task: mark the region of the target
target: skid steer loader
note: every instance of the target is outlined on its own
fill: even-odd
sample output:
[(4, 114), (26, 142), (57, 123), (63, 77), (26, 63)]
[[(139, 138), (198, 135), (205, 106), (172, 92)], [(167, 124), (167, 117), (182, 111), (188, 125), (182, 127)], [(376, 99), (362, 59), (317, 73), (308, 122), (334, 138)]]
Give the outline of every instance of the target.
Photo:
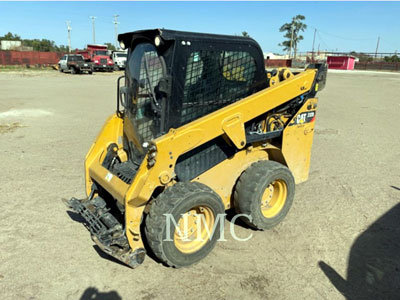
[(262, 50), (253, 39), (247, 37), (207, 34), (156, 29), (120, 34), (118, 38), (122, 49), (129, 49), (125, 74), (118, 79), (116, 112), (107, 120), (85, 158), (86, 198), (81, 200), (73, 198), (65, 202), (68, 207), (82, 216), (94, 242), (105, 252), (133, 268), (142, 263), (148, 250), (158, 259), (167, 266), (180, 267), (190, 265), (202, 259), (212, 250), (222, 231), (214, 229), (227, 209), (233, 208), (249, 226), (261, 230), (272, 228), (284, 219), (292, 204), (296, 184), (307, 180), (317, 103), (316, 93), (325, 86), (327, 70), (324, 64), (312, 64), (303, 72), (293, 73), (284, 68), (266, 72)]

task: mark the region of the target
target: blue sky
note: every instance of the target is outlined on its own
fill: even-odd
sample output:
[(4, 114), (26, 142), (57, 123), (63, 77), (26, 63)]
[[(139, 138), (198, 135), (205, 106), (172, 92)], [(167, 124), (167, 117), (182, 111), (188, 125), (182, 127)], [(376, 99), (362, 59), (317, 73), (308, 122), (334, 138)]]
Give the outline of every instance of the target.
[(238, 34), (245, 30), (259, 42), (264, 52), (283, 52), (278, 45), (282, 40), (283, 34), (279, 32), (279, 27), (297, 14), (303, 14), (306, 18), (307, 30), (304, 34), (304, 39), (299, 46), (299, 51), (311, 51), (314, 31), (315, 27), (317, 31), (315, 47), (319, 45), (321, 50), (355, 51), (375, 52), (378, 35), (381, 37), (379, 52), (400, 51), (400, 2), (168, 2), (162, 2), (0, 2), (0, 36), (10, 31), (18, 34), (24, 38), (46, 38), (54, 41), (58, 44), (67, 44), (66, 20), (72, 21), (72, 48), (81, 48), (92, 41), (92, 31), (89, 16), (96, 16), (96, 43), (114, 42), (113, 14), (119, 14), (119, 33), (149, 28), (163, 28), (211, 33)]

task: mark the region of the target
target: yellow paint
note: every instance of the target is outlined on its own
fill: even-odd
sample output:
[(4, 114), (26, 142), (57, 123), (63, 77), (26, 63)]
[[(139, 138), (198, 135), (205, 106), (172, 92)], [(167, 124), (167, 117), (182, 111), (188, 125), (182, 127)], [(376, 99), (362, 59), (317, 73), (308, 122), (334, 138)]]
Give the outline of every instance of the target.
[(91, 187), (93, 182), (89, 174), (90, 171), (97, 167), (101, 164), (100, 159), (101, 155), (106, 151), (108, 146), (112, 143), (116, 143), (120, 147), (122, 147), (122, 138), (121, 140), (123, 129), (123, 121), (114, 114), (108, 118), (100, 132), (95, 141), (88, 152), (85, 159), (85, 173), (86, 193), (88, 197), (91, 191)]
[(181, 216), (174, 234), (174, 244), (179, 251), (186, 254), (190, 254), (196, 252), (202, 248), (209, 240), (209, 235), (212, 231), (215, 221), (215, 217), (212, 211), (209, 207), (205, 206), (196, 206)]
[(244, 124), (242, 118), (241, 113), (237, 113), (237, 114), (231, 116), (227, 118), (222, 121), (222, 128), (223, 130), (238, 149), (242, 149), (245, 145), (246, 138)]
[(287, 197), (287, 187), (286, 183), (282, 180), (276, 180), (270, 184), (265, 190), (262, 197), (261, 202), (261, 210), (264, 217), (268, 218), (272, 218), (279, 214), (285, 204)]
[[(296, 184), (306, 181), (308, 178), (310, 163), (310, 157), (313, 138), (315, 121), (311, 122), (292, 126), (287, 126), (284, 130), (283, 136), (282, 151), (285, 160), (295, 179)], [(298, 115), (304, 112), (316, 112), (315, 108), (317, 103), (317, 98), (313, 98), (306, 101), (298, 112), (292, 119), (291, 121), (297, 118)]]
[(242, 172), (253, 163), (262, 160), (267, 160), (268, 156), (267, 151), (261, 146), (248, 150), (246, 149), (237, 153), (231, 158), (224, 161), (192, 180), (200, 182), (212, 188), (221, 198), (226, 209), (231, 208), (231, 196), (235, 183)]

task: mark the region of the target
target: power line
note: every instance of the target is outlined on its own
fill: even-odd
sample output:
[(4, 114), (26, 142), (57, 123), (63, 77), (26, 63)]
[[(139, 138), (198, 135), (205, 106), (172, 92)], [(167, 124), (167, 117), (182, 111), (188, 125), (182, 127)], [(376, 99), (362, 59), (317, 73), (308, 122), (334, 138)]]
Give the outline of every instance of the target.
[(396, 49), (399, 47), (399, 44), (396, 44), (391, 41), (385, 39), (381, 37), (380, 40), (382, 42), (388, 43), (389, 44)]
[(375, 54), (375, 59), (377, 56), (378, 50), (380, 39), (379, 35), (378, 37), (377, 44)]
[(119, 22), (117, 21), (119, 16), (119, 15), (115, 14), (117, 15), (114, 15), (114, 19), (113, 24), (114, 22), (115, 39), (115, 45), (117, 49), (118, 47), (118, 26)]
[[(363, 38), (345, 37), (334, 34), (329, 33), (321, 30), (319, 29), (318, 28), (318, 32), (323, 33), (325, 35), (331, 36), (337, 38), (347, 40), (375, 40), (375, 38)], [(311, 26), (309, 27), (316, 29), (315, 27)]]
[(313, 40), (312, 49), (312, 61), (314, 61), (314, 51), (315, 39), (317, 30), (315, 27)]
[(319, 33), (319, 31), (317, 31), (318, 36), (320, 40), (326, 47), (326, 49), (329, 49), (330, 48), (326, 42), (324, 41)]
[(70, 33), (72, 29), (73, 28), (69, 25), (71, 25), (71, 21), (66, 21), (68, 34), (68, 50), (69, 54), (71, 51), (71, 37)]
[[(369, 41), (376, 40), (376, 38), (351, 38), (340, 36), (322, 31), (318, 29), (317, 33), (319, 37), (328, 48), (330, 48), (329, 47), (323, 39), (320, 33), (324, 34), (326, 36), (330, 36), (341, 39), (345, 40), (358, 41)], [(377, 48), (383, 42), (389, 44), (396, 49), (399, 46), (394, 43), (393, 42), (381, 37), (378, 37), (379, 41), (377, 43)], [(310, 27), (315, 29), (316, 31), (317, 29), (315, 27), (311, 26)]]
[(96, 43), (95, 40), (95, 19), (98, 18), (94, 16), (90, 16), (90, 17), (92, 21), (92, 29), (93, 41), (94, 45)]

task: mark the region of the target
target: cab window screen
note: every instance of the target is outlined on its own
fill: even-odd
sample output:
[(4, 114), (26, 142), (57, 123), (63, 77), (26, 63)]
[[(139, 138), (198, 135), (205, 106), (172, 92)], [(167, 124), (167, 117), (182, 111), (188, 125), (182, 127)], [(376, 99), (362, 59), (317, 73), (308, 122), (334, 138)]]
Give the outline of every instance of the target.
[(142, 142), (151, 140), (159, 135), (159, 118), (154, 113), (151, 106), (152, 96), (159, 81), (163, 76), (163, 70), (162, 63), (153, 44), (143, 43), (136, 46), (132, 54), (128, 63), (128, 67), (129, 81), (134, 85), (137, 90), (136, 97), (133, 101), (134, 107), (132, 121)]
[(202, 51), (191, 52), (187, 62), (182, 108), (181, 125), (185, 124), (209, 113), (250, 95), (252, 92), (256, 70), (256, 64), (254, 59), (248, 52), (238, 51)]

